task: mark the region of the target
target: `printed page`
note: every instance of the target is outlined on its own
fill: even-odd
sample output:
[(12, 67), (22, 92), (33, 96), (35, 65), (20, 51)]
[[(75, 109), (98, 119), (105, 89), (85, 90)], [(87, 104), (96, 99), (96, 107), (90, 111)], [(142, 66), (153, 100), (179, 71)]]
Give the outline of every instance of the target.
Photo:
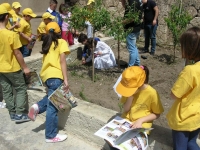
[(118, 84), (121, 80), (122, 78), (122, 73), (114, 85), (113, 88), (115, 92), (118, 96), (119, 98), (123, 97), (116, 91), (116, 88)]
[(42, 80), (41, 79), (37, 72), (30, 72), (30, 76), (28, 76), (28, 77), (24, 75), (25, 81), (29, 90), (41, 90), (40, 87), (43, 86)]
[(31, 37), (32, 41), (28, 43), (27, 47), (28, 49), (32, 49), (34, 47), (37, 37), (37, 35), (32, 34)]
[(95, 134), (95, 135), (100, 137), (108, 141), (112, 146), (117, 148), (121, 150), (145, 150), (148, 146), (148, 138), (146, 133), (145, 132), (153, 129), (154, 128), (150, 128), (144, 129), (146, 128), (139, 128), (133, 129), (129, 126), (131, 126), (131, 122), (128, 121), (118, 116), (116, 117), (104, 126), (98, 130)]
[(72, 94), (70, 91), (67, 93), (65, 93), (64, 89), (63, 91), (64, 85), (64, 83), (63, 83), (48, 97), (49, 99), (52, 103), (58, 110), (63, 112), (68, 111), (72, 110), (70, 109), (77, 106), (77, 101), (75, 100), (77, 100)]
[(140, 132), (136, 135), (132, 135), (131, 137), (131, 134), (129, 134), (127, 140), (120, 144), (116, 146), (115, 147), (121, 150), (146, 150), (148, 146), (148, 137), (146, 133), (147, 132)]
[(107, 124), (100, 129), (95, 133), (95, 135), (100, 137), (106, 140), (112, 144), (113, 146), (114, 144), (114, 143), (118, 137), (127, 131), (130, 130), (130, 124), (132, 124), (128, 121), (118, 116), (116, 117)]

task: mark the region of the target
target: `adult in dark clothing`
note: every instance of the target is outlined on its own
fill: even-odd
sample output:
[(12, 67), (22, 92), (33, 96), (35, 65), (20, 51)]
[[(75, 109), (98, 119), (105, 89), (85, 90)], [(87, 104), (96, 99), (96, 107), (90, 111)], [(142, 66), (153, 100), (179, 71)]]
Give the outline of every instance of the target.
[(153, 0), (142, 0), (143, 5), (144, 17), (143, 19), (144, 23), (145, 42), (144, 52), (149, 52), (149, 48), (150, 38), (151, 40), (151, 49), (150, 54), (153, 55), (155, 54), (156, 42), (156, 32), (158, 24), (158, 16), (159, 12), (158, 8), (156, 4)]
[(50, 5), (48, 9), (45, 11), (48, 12), (52, 15), (55, 16), (55, 20), (59, 25), (61, 29), (62, 26), (62, 19), (59, 13), (59, 12), (56, 11), (57, 5), (58, 4), (57, 0), (50, 0)]
[(131, 11), (132, 12), (136, 11), (140, 13), (139, 15), (139, 19), (143, 18), (142, 17), (142, 11), (141, 4), (141, 0), (121, 0), (122, 4), (125, 9), (125, 13), (124, 15), (125, 17), (125, 21), (124, 21), (125, 25), (125, 29), (132, 28), (134, 29), (127, 35), (126, 40), (127, 44), (127, 48), (129, 52), (129, 61), (128, 66), (138, 66), (140, 65), (140, 61), (138, 51), (136, 44), (136, 41), (140, 33), (140, 23), (138, 22), (134, 22), (134, 18), (132, 18), (131, 22), (130, 22), (127, 24), (125, 23), (126, 21), (126, 14)]

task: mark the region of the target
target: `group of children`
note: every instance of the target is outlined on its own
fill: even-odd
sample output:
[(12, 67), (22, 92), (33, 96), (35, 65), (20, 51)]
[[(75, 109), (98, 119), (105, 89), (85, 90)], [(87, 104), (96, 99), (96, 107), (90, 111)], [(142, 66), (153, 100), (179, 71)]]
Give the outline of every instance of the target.
[[(40, 75), (42, 80), (47, 87), (47, 94), (42, 100), (30, 107), (30, 109), (27, 108), (28, 104), (27, 96), (27, 87), (23, 76), (30, 76), (30, 70), (24, 61), (23, 55), (24, 56), (30, 55), (30, 51), (27, 47), (28, 42), (32, 41), (31, 37), (31, 29), (30, 20), (36, 16), (30, 8), (27, 8), (22, 11), (23, 16), (20, 18), (14, 11), (8, 3), (4, 3), (0, 5), (0, 42), (1, 40), (0, 49), (0, 83), (2, 87), (3, 97), (6, 103), (6, 108), (8, 109), (11, 121), (18, 123), (26, 122), (31, 120), (34, 121), (38, 113), (42, 113), (46, 111), (45, 141), (48, 143), (60, 142), (66, 139), (68, 135), (62, 135), (57, 133), (58, 129), (58, 117), (57, 115), (58, 111), (54, 105), (49, 101), (48, 96), (54, 92), (63, 82), (64, 86), (63, 90), (68, 93), (69, 87), (67, 75), (66, 55), (70, 53), (67, 42), (61, 38), (61, 30), (59, 26), (56, 22), (50, 22), (46, 24), (45, 30), (45, 34), (41, 37), (43, 41), (42, 47), (43, 61), (41, 70)], [(21, 6), (18, 2), (13, 3), (13, 8), (18, 9), (18, 13)], [(45, 19), (49, 20), (54, 18), (48, 13), (43, 15)], [(10, 23), (11, 18), (15, 24)], [(13, 93), (13, 89), (17, 93), (15, 94)]]
[[(41, 34), (41, 38), (43, 42), (42, 46), (43, 62), (40, 74), (42, 80), (46, 85), (48, 89), (47, 95), (40, 101), (30, 107), (29, 112), (26, 107), (27, 103), (27, 88), (24, 79), (24, 74), (29, 77), (30, 71), (24, 61), (23, 56), (28, 55), (27, 50), (28, 41), (32, 41), (31, 37), (31, 30), (30, 19), (36, 16), (30, 8), (27, 8), (22, 11), (23, 16), (18, 15), (21, 5), (16, 2), (12, 4), (13, 10), (7, 2), (0, 5), (0, 55), (0, 83), (2, 87), (3, 95), (11, 120), (17, 123), (33, 120), (34, 121), (37, 115), (46, 111), (45, 138), (45, 142), (57, 142), (64, 141), (68, 135), (61, 135), (57, 133), (58, 127), (58, 111), (48, 98), (63, 82), (65, 86), (64, 91), (68, 92), (69, 88), (67, 73), (66, 55), (70, 53), (67, 42), (62, 39), (62, 35), (60, 27), (56, 22), (51, 22), (54, 17), (48, 12), (43, 14), (43, 19), (45, 26), (45, 30), (41, 29), (46, 34)], [(182, 57), (188, 60), (193, 60), (196, 64), (187, 65), (180, 74), (171, 91), (171, 98), (175, 101), (172, 107), (167, 114), (167, 120), (169, 125), (172, 130), (173, 146), (174, 150), (199, 150), (196, 140), (200, 130), (200, 82), (199, 78), (200, 74), (200, 28), (196, 27), (192, 27), (182, 34), (180, 39), (181, 47)], [(158, 92), (148, 84), (149, 76), (149, 69), (145, 66), (131, 66), (124, 70), (122, 74), (122, 78), (116, 89), (118, 93), (122, 95), (121, 101), (123, 104), (123, 117), (133, 122), (132, 128), (151, 128), (153, 120), (157, 119), (164, 110), (163, 109)], [(111, 63), (104, 62), (104, 57), (111, 57), (112, 53), (111, 49), (103, 41), (88, 39), (86, 35), (85, 39), (80, 37), (79, 41), (84, 44), (87, 43), (88, 51), (95, 46), (96, 50), (95, 54), (97, 58), (102, 55), (103, 57), (96, 60), (102, 59), (98, 67), (108, 67)], [(16, 100), (14, 100), (13, 88), (16, 92)], [(87, 61), (87, 58), (84, 58), (83, 63)], [(106, 47), (105, 52), (101, 49)]]

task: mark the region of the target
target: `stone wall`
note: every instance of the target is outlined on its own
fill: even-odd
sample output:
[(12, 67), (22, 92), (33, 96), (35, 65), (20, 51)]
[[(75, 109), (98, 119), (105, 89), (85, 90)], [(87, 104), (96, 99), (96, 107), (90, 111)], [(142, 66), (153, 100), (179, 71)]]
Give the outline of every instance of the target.
[[(177, 0), (155, 0), (156, 4), (157, 3), (159, 10), (159, 26), (157, 30), (157, 42), (159, 43), (163, 43), (172, 44), (172, 41), (169, 40), (170, 33), (164, 20), (164, 18), (168, 16), (168, 12), (170, 11), (171, 7)], [(193, 18), (189, 25), (189, 27), (192, 26), (200, 26), (200, 0), (182, 0), (183, 2), (183, 10), (187, 10)], [(103, 0), (103, 2), (105, 6), (109, 11), (114, 12), (121, 12), (122, 15), (124, 11), (124, 10), (121, 4), (122, 3), (118, 1), (120, 0)], [(87, 2), (87, 0), (79, 0), (79, 2), (78, 3), (85, 6)]]

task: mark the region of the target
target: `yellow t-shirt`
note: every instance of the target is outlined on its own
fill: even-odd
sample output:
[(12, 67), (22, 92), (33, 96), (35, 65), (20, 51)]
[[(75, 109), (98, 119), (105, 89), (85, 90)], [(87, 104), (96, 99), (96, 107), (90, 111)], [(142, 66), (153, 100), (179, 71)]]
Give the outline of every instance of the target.
[[(125, 113), (122, 114), (122, 117), (132, 122), (133, 122), (139, 119), (140, 118), (147, 116), (152, 113), (159, 114), (161, 114), (164, 110), (160, 100), (160, 98), (156, 90), (149, 85), (148, 85), (146, 89), (142, 90), (135, 94), (134, 95), (134, 100), (133, 100), (131, 108), (129, 112)], [(151, 128), (152, 124), (152, 122), (147, 122), (149, 123), (144, 123), (141, 125), (145, 128)], [(122, 96), (121, 101), (124, 104), (126, 102), (127, 98), (123, 97)]]
[(41, 36), (42, 34), (46, 34), (46, 24), (42, 21), (37, 29), (38, 40), (41, 40)]
[(6, 73), (19, 71), (20, 70), (20, 66), (14, 55), (14, 50), (18, 49), (22, 46), (20, 41), (19, 39), (19, 35), (17, 33), (10, 31), (6, 29), (0, 29), (0, 62), (0, 72)]
[(43, 55), (43, 61), (42, 68), (40, 74), (42, 80), (44, 83), (47, 79), (52, 78), (58, 78), (63, 79), (63, 76), (60, 63), (60, 54), (65, 53), (65, 54), (69, 54), (70, 52), (68, 45), (66, 41), (62, 39), (59, 39), (58, 42), (58, 46), (54, 51), (54, 44), (53, 42), (50, 48), (48, 53)]
[(187, 65), (179, 75), (179, 76), (172, 89), (171, 90), (174, 95), (178, 98), (174, 103), (168, 113), (167, 116), (168, 123), (170, 127), (174, 130), (183, 131), (193, 131), (199, 128), (200, 128), (200, 68), (200, 62), (198, 62), (193, 65)]
[(20, 19), (24, 17), (20, 14), (16, 14), (16, 17)]
[[(20, 22), (20, 27), (14, 31), (17, 31), (25, 34), (26, 36), (31, 37), (32, 30), (31, 29), (31, 24), (25, 20), (23, 19), (25, 18), (21, 18), (19, 24)], [(22, 44), (23, 45), (27, 45), (29, 43), (27, 39), (26, 39), (21, 36), (20, 35), (20, 40)]]
[(9, 14), (9, 18), (8, 22), (6, 26), (7, 29), (9, 29), (14, 25), (17, 20), (17, 18), (18, 18), (16, 13), (15, 13), (13, 10), (11, 14)]

